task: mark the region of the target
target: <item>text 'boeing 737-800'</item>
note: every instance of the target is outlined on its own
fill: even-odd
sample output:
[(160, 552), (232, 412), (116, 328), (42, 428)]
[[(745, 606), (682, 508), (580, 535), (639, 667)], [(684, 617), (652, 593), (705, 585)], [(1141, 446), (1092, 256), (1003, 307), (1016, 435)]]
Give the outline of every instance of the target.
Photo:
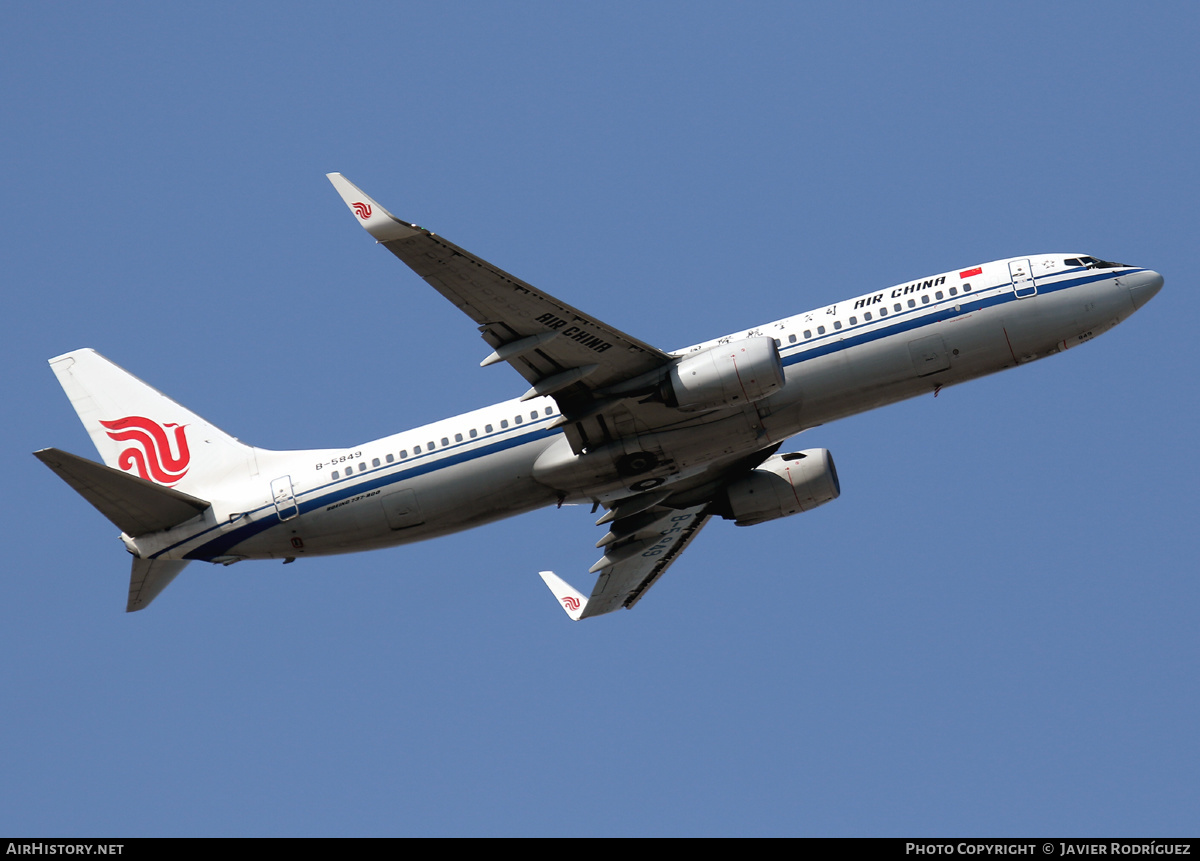
[(1153, 271), (1075, 253), (1034, 255), (993, 261), (926, 277), (667, 353), (549, 295), (421, 227), (397, 219), (338, 172), (327, 175), (351, 212), (368, 233), (468, 316), (492, 350), (480, 365), (507, 363), (530, 384), (521, 397), (350, 448), (276, 451), (247, 446), (88, 348), (52, 358), (49, 363), (100, 453), (103, 465), (51, 447), (35, 455), (116, 525), (133, 560), (127, 611), (143, 609), (193, 560), (229, 565), (245, 559), (293, 559), (379, 548), (440, 536), (545, 506), (587, 503), (604, 510), (595, 585), (586, 596), (548, 570), (541, 575), (572, 620), (634, 605), (715, 516), (746, 526), (806, 511), (839, 497), (840, 488), (832, 457), (826, 449), (780, 452), (783, 442), (805, 429), (1034, 360), (1083, 343), (1124, 321), (1158, 292), (1164, 279)]

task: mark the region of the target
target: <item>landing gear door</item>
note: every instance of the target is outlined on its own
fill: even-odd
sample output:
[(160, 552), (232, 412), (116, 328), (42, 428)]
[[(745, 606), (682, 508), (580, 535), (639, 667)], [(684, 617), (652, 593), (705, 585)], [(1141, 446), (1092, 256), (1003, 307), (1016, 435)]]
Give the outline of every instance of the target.
[(296, 501), (289, 475), (272, 480), (271, 489), (273, 501), (280, 520), (285, 521), (295, 518), (299, 513), (298, 505)]
[(1015, 296), (1019, 298), (1026, 298), (1036, 295), (1037, 291), (1036, 285), (1028, 259), (1010, 261), (1009, 268)]

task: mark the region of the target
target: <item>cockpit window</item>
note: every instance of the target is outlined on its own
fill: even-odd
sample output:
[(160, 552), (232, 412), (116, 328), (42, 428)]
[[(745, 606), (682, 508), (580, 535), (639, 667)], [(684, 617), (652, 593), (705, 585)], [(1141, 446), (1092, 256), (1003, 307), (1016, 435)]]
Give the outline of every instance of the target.
[(1069, 266), (1084, 266), (1088, 268), (1098, 269), (1121, 268), (1126, 266), (1126, 264), (1106, 261), (1089, 256), (1079, 258), (1070, 258), (1064, 260), (1064, 265)]

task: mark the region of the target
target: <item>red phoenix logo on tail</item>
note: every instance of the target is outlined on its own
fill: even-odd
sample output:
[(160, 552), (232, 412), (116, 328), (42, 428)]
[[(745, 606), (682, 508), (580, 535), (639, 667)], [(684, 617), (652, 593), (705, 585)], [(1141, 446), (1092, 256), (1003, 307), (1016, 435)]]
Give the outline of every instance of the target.
[[(125, 471), (136, 471), (141, 478), (169, 486), (178, 483), (187, 473), (190, 461), (190, 454), (185, 433), (185, 426), (172, 423), (162, 424), (141, 416), (129, 416), (117, 420), (100, 422), (107, 430), (107, 435), (116, 442), (130, 441), (134, 444), (120, 452), (118, 459), (118, 466)], [(167, 432), (166, 428), (173, 428), (174, 452)]]
[(360, 219), (365, 220), (369, 219), (372, 213), (372, 207), (368, 204), (364, 202), (353, 202), (352, 207)]

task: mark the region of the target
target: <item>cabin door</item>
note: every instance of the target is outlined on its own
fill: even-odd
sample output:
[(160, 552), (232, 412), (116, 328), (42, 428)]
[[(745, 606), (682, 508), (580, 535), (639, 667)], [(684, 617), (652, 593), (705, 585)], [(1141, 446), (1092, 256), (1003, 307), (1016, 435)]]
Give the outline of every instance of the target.
[(1027, 298), (1037, 294), (1036, 283), (1032, 275), (1028, 259), (1010, 261), (1009, 266), (1015, 297), (1020, 298)]
[(299, 513), (298, 505), (295, 498), (290, 476), (282, 476), (271, 481), (271, 489), (273, 501), (280, 520), (286, 521), (296, 517)]

